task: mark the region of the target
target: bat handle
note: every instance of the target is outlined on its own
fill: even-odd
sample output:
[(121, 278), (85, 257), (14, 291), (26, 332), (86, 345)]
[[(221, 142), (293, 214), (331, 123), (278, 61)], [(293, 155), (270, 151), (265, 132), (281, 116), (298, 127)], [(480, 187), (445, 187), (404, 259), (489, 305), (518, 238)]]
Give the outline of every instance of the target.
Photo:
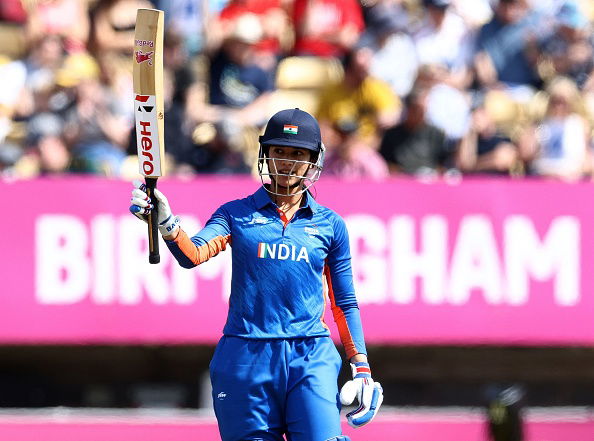
[(154, 206), (148, 217), (148, 228), (149, 250), (149, 262), (152, 264), (156, 264), (160, 262), (159, 246), (158, 219), (158, 201), (154, 194), (154, 189), (156, 188), (157, 178), (151, 178), (147, 177), (145, 179), (147, 195), (151, 200)]

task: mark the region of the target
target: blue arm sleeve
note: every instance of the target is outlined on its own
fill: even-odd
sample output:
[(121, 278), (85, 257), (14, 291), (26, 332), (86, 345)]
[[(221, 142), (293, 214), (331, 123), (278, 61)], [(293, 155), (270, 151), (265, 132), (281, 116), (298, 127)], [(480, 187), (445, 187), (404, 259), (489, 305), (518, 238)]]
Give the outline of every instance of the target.
[(181, 229), (175, 240), (171, 241), (165, 241), (168, 247), (180, 265), (185, 268), (191, 268), (204, 262), (226, 249), (226, 245), (231, 242), (231, 220), (224, 205), (215, 212), (207, 222), (204, 228), (191, 238)]
[(334, 235), (331, 247), (327, 258), (326, 277), (328, 284), (329, 294), (333, 315), (338, 327), (341, 340), (348, 358), (358, 354), (367, 354), (366, 350), (359, 309), (355, 294), (352, 271), (350, 249), (348, 234), (344, 220), (338, 216), (333, 219), (334, 225)]

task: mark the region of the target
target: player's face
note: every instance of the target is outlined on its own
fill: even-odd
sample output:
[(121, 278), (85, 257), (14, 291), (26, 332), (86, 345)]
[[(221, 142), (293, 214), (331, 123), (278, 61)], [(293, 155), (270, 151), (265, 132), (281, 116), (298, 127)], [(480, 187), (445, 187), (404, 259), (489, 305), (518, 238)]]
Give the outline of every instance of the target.
[(309, 162), (311, 159), (311, 152), (307, 149), (279, 146), (272, 146), (269, 148), (268, 161), (268, 165), (269, 169), (273, 175), (276, 185), (287, 188), (292, 187), (301, 183), (304, 176), (305, 177), (310, 166)]

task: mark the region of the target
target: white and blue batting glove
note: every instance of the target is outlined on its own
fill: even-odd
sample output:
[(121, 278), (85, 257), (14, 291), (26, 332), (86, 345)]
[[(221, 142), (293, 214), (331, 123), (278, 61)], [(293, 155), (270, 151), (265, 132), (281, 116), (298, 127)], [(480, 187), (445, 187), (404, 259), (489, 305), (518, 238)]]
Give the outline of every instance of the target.
[(351, 363), (353, 379), (345, 383), (340, 392), (340, 400), (343, 405), (350, 405), (356, 397), (359, 403), (358, 408), (350, 412), (346, 415), (349, 425), (355, 428), (361, 427), (371, 422), (377, 413), (383, 401), (383, 390), (379, 382), (374, 382), (371, 375), (369, 364), (365, 362)]
[[(158, 204), (158, 229), (162, 235), (170, 235), (180, 223), (180, 218), (173, 215), (168, 201), (164, 194), (155, 188), (154, 194)], [(154, 206), (152, 201), (146, 193), (146, 185), (140, 181), (136, 180), (132, 192), (130, 212), (143, 221), (147, 223), (147, 217)]]

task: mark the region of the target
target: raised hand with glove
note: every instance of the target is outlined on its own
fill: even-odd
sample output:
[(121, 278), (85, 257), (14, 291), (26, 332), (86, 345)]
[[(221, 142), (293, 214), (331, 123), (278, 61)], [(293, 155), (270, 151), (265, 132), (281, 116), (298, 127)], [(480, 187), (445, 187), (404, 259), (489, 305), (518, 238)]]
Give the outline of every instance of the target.
[(350, 412), (346, 415), (349, 425), (355, 428), (361, 427), (373, 420), (379, 409), (383, 401), (383, 390), (379, 382), (374, 382), (371, 376), (371, 371), (368, 362), (359, 361), (351, 364), (353, 379), (345, 383), (340, 392), (340, 400), (343, 405), (350, 405), (356, 397), (359, 403), (358, 408)]
[[(158, 206), (158, 229), (163, 236), (169, 236), (174, 234), (180, 222), (180, 217), (173, 215), (168, 201), (164, 194), (156, 188), (154, 194), (157, 200)], [(154, 202), (147, 196), (145, 184), (140, 181), (134, 181), (134, 187), (131, 200), (130, 212), (143, 221), (147, 223), (147, 217), (154, 206)]]

